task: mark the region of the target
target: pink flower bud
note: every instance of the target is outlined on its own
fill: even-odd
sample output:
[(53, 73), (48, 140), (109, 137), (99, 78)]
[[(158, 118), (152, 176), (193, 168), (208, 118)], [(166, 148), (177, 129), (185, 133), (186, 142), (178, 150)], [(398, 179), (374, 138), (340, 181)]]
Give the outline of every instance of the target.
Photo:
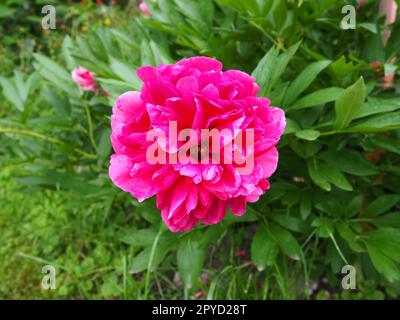
[(139, 5), (139, 9), (144, 13), (149, 16), (151, 16), (151, 13), (147, 6), (145, 1), (142, 1)]
[(72, 78), (74, 82), (81, 86), (84, 91), (91, 91), (96, 92), (96, 86), (97, 86), (93, 76), (95, 74), (86, 69), (82, 67), (76, 67), (72, 72)]

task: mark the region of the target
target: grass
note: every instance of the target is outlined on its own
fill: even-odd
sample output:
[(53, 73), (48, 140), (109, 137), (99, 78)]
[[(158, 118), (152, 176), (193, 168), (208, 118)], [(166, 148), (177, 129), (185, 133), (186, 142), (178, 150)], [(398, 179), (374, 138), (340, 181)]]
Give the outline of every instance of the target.
[[(59, 192), (49, 191), (38, 191), (30, 193), (24, 193), (12, 179), (12, 170), (2, 170), (1, 181), (1, 202), (0, 224), (3, 231), (0, 236), (1, 250), (0, 296), (10, 298), (35, 298), (48, 297), (61, 298), (65, 297), (74, 298), (108, 298), (124, 296), (124, 289), (116, 285), (121, 277), (127, 278), (127, 261), (132, 252), (115, 237), (124, 219), (121, 213), (107, 220), (106, 227), (102, 222), (105, 210), (96, 203), (80, 207), (74, 207), (72, 201)], [(45, 291), (41, 289), (41, 280), (43, 276), (41, 269), (45, 263), (56, 266), (58, 286), (56, 291)], [(126, 297), (135, 298), (137, 289), (141, 287), (134, 278), (129, 278), (124, 287), (132, 289), (130, 296), (125, 292)]]

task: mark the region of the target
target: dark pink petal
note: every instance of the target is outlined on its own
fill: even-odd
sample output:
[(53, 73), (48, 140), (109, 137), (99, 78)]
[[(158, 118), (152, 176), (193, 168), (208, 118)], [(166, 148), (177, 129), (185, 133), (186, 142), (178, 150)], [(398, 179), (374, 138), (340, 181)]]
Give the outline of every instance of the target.
[(246, 198), (243, 196), (238, 196), (240, 197), (233, 198), (229, 200), (229, 206), (233, 214), (237, 216), (242, 216), (246, 211)]
[(208, 57), (204, 57), (200, 56), (198, 57), (194, 57), (179, 61), (177, 65), (182, 65), (186, 67), (191, 68), (197, 69), (202, 72), (213, 71), (219, 72), (222, 71), (222, 63), (217, 60)]

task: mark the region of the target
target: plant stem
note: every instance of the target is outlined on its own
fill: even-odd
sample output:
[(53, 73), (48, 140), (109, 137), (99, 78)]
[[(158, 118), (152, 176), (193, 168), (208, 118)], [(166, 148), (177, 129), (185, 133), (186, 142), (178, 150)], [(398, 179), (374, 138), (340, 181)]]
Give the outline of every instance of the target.
[(154, 240), (151, 250), (146, 274), (145, 285), (144, 300), (147, 300), (148, 298), (149, 289), (150, 285), (150, 278), (151, 270), (155, 254), (159, 239), (162, 233), (162, 231), (163, 225), (161, 224), (158, 232)]
[[(6, 133), (19, 135), (24, 136), (26, 136), (50, 142), (54, 144), (62, 146), (66, 146), (64, 142), (60, 140), (43, 135), (32, 131), (20, 129), (4, 128), (0, 128), (0, 133)], [(86, 152), (76, 148), (74, 148), (74, 151), (88, 159), (97, 159), (97, 156), (93, 154), (90, 154)]]
[(342, 252), (339, 247), (332, 233), (329, 233), (329, 235), (334, 245), (340, 256), (345, 263), (347, 266), (348, 264), (348, 263)]
[(90, 142), (93, 148), (96, 152), (97, 154), (97, 146), (94, 137), (94, 133), (92, 119), (91, 115), (90, 110), (86, 102), (83, 104), (85, 111), (86, 115), (88, 124), (88, 133)]
[(8, 133), (13, 134), (26, 136), (33, 137), (38, 139), (47, 141), (56, 144), (61, 145), (64, 143), (63, 142), (54, 138), (48, 137), (46, 136), (32, 131), (15, 129), (1, 128), (0, 129), (0, 133)]

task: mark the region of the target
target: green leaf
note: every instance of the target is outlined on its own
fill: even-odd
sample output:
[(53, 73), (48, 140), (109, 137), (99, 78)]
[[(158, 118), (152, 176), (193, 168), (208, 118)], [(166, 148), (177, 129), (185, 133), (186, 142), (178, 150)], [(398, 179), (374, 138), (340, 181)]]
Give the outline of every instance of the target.
[(375, 148), (382, 148), (391, 152), (398, 154), (400, 154), (400, 140), (386, 135), (385, 136), (381, 136), (375, 135), (377, 136), (370, 136), (369, 139), (368, 143), (372, 143)]
[(369, 256), (370, 256), (372, 263), (378, 272), (380, 272), (385, 275), (386, 278), (391, 282), (400, 279), (400, 273), (395, 261), (383, 254), (379, 249), (379, 245), (367, 242), (366, 244)]
[(77, 66), (77, 65), (73, 56), (72, 51), (73, 53), (74, 44), (70, 36), (68, 34), (64, 39), (62, 45), (62, 52), (64, 59), (66, 62), (68, 69), (71, 70)]
[(344, 216), (350, 218), (354, 216), (359, 212), (360, 212), (362, 204), (362, 200), (363, 200), (362, 196), (356, 196), (347, 204), (346, 205), (343, 212)]
[(178, 247), (177, 254), (177, 261), (178, 269), (182, 277), (183, 282), (187, 288), (191, 288), (199, 276), (204, 262), (205, 256), (205, 246), (201, 246), (199, 242), (200, 239), (196, 239), (193, 235), (183, 239), (180, 243)]
[[(309, 225), (301, 219), (296, 216), (288, 216), (287, 212), (283, 212), (282, 211), (278, 212), (272, 212), (268, 214), (268, 217), (274, 222), (289, 230), (290, 231), (304, 233), (308, 231), (309, 229)], [(290, 196), (290, 193), (285, 194)]]
[(112, 99), (115, 99), (122, 94), (127, 91), (136, 90), (140, 89), (140, 87), (135, 87), (134, 84), (127, 84), (126, 82), (112, 79), (101, 78), (97, 78), (97, 79), (101, 84), (105, 91), (110, 95)]
[(289, 118), (286, 118), (286, 125), (285, 129), (284, 134), (290, 134), (295, 132), (301, 130), (299, 126), (296, 122)]
[[(140, 273), (148, 268), (150, 258), (152, 250), (152, 244), (141, 251), (138, 255), (133, 258), (130, 268), (130, 273)], [(165, 256), (169, 251), (174, 248), (168, 243), (162, 242), (160, 241), (155, 249), (154, 255), (153, 257), (152, 264), (150, 268), (152, 272), (161, 262)]]
[(364, 22), (365, 23), (358, 23), (357, 26), (369, 31), (374, 34), (376, 34), (378, 31), (377, 26), (376, 24)]
[(393, 112), (387, 114), (376, 116), (364, 121), (356, 123), (355, 125), (345, 130), (347, 132), (382, 132), (392, 130), (400, 129), (400, 112)]
[(45, 86), (43, 89), (43, 95), (45, 99), (49, 104), (52, 108), (53, 107), (56, 114), (61, 115), (67, 117), (70, 115), (71, 111), (71, 106), (69, 101), (67, 97), (59, 95), (56, 91), (49, 86)]
[(364, 239), (369, 254), (373, 264), (377, 270), (385, 275), (388, 279), (390, 281), (396, 280), (400, 278), (400, 271), (396, 263), (400, 261), (400, 232), (398, 228), (383, 227), (365, 234)]
[(128, 231), (124, 232), (124, 234), (121, 238), (121, 241), (135, 247), (151, 246), (157, 234), (156, 230), (152, 228), (147, 228), (149, 229), (132, 229)]
[(270, 9), (270, 14), (269, 12), (268, 18), (271, 22), (275, 30), (280, 30), (282, 27), (286, 19), (288, 12), (286, 4), (284, 1), (275, 1)]
[(294, 102), (292, 106), (289, 107), (289, 110), (296, 109), (302, 109), (324, 104), (330, 102), (335, 101), (338, 97), (344, 90), (344, 89), (337, 87), (329, 87), (331, 88), (326, 88), (318, 90), (305, 96)]
[(319, 217), (319, 218), (314, 219), (312, 223), (312, 226), (317, 228), (317, 233), (319, 237), (326, 238), (330, 237), (333, 234), (334, 230), (334, 225), (331, 219), (323, 217)]
[(298, 260), (300, 260), (301, 253), (301, 249), (296, 239), (290, 232), (276, 224), (270, 224), (269, 227), (272, 236), (273, 236), (284, 253), (293, 259)]
[(295, 44), (289, 48), (277, 58), (276, 63), (276, 64), (273, 69), (273, 70), (268, 71), (272, 73), (271, 83), (268, 84), (271, 90), (271, 88), (273, 88), (276, 83), (281, 77), (284, 72), (285, 71), (287, 66), (297, 51), (301, 43), (301, 41), (300, 41)]
[(275, 262), (278, 252), (278, 246), (276, 241), (268, 232), (265, 227), (266, 226), (261, 225), (253, 238), (251, 246), (251, 259), (253, 263), (255, 263), (259, 271), (264, 270), (267, 266), (271, 266)]
[(400, 195), (394, 194), (387, 194), (389, 195), (384, 195), (376, 199), (366, 207), (362, 214), (365, 216), (370, 217), (374, 217), (384, 213), (390, 209), (397, 204), (400, 200)]
[(109, 58), (110, 62), (110, 65), (112, 70), (118, 78), (127, 82), (128, 83), (132, 83), (136, 87), (140, 87), (141, 83), (136, 74), (134, 71), (133, 66), (129, 66), (129, 65), (122, 62), (115, 58), (110, 56)]
[(393, 29), (390, 37), (387, 44), (386, 50), (387, 54), (387, 58), (392, 57), (394, 57), (400, 50), (400, 26), (399, 19), (397, 19), (396, 23)]
[(340, 203), (337, 201), (335, 197), (331, 197), (327, 196), (329, 197), (318, 197), (314, 206), (317, 209), (331, 216), (339, 216), (338, 213), (340, 213), (341, 209)]
[(47, 57), (39, 53), (35, 53), (34, 56), (40, 65), (42, 67), (46, 69), (46, 72), (53, 74), (61, 80), (63, 80), (67, 82), (72, 81), (71, 79), (71, 75), (62, 67), (57, 63), (53, 61)]
[(362, 107), (359, 112), (354, 118), (355, 119), (361, 118), (380, 113), (383, 113), (393, 111), (400, 109), (400, 98), (383, 99), (375, 98), (369, 98), (368, 101), (363, 104)]
[(395, 227), (397, 228), (400, 224), (400, 216), (399, 212), (394, 212), (382, 215), (381, 215), (375, 218), (374, 219), (372, 223), (377, 226), (379, 227), (383, 226), (384, 227)]
[(102, 165), (106, 159), (109, 155), (112, 147), (110, 139), (111, 132), (111, 128), (106, 128), (101, 131), (101, 132), (98, 145), (98, 154), (99, 158), (98, 161), (99, 165)]
[(359, 176), (366, 176), (378, 174), (379, 172), (375, 166), (371, 162), (367, 160), (358, 152), (351, 150), (344, 149), (339, 151), (330, 150), (322, 152), (319, 155), (325, 162), (339, 170), (348, 173)]
[(306, 129), (308, 130), (304, 130), (295, 132), (295, 134), (298, 138), (309, 141), (313, 141), (315, 140), (320, 136), (320, 132), (316, 130), (310, 129)]
[(164, 48), (163, 48), (159, 45), (153, 41), (148, 42), (144, 39), (141, 44), (141, 64), (144, 65), (149, 65), (156, 66), (162, 63), (166, 64), (171, 63), (171, 58)]
[(363, 78), (362, 77), (351, 86), (346, 89), (340, 94), (336, 100), (335, 104), (336, 118), (333, 126), (337, 129), (342, 129), (348, 126), (354, 118), (360, 111), (366, 95), (366, 90)]
[(25, 102), (27, 98), (29, 93), (29, 89), (26, 85), (23, 78), (23, 73), (18, 70), (14, 70), (14, 80), (17, 91), (22, 102)]
[(302, 92), (304, 92), (315, 79), (321, 71), (325, 69), (331, 62), (330, 60), (321, 60), (323, 61), (318, 61), (310, 64), (304, 69), (292, 83), (289, 87), (286, 93), (286, 96), (284, 100), (283, 104), (289, 106), (293, 103)]
[(311, 178), (315, 184), (321, 188), (326, 191), (330, 191), (331, 190), (331, 186), (329, 182), (320, 172), (320, 162), (319, 162), (315, 159), (310, 159), (307, 163), (308, 167), (308, 171)]
[(348, 191), (352, 191), (353, 189), (351, 185), (344, 174), (340, 171), (336, 169), (336, 168), (325, 163), (320, 163), (319, 166), (321, 176), (339, 188)]
[[(14, 15), (14, 14), (18, 7), (17, 6), (13, 7), (10, 6), (11, 2), (6, 2), (4, 5), (0, 5), (0, 18), (8, 18)], [(13, 3), (17, 4), (16, 2)]]
[(255, 69), (252, 74), (256, 81), (260, 87), (260, 96), (269, 96), (269, 94), (272, 90), (277, 81), (278, 81), (285, 70), (292, 57), (293, 57), (299, 47), (301, 42), (298, 42), (287, 50), (284, 54), (279, 55), (279, 49), (272, 47), (260, 61)]
[(400, 230), (396, 228), (384, 227), (378, 229), (371, 232), (366, 233), (364, 237), (365, 241), (370, 244), (374, 244), (378, 247), (381, 252), (390, 258), (398, 262), (400, 261)]
[(195, 27), (201, 27), (199, 31), (205, 33), (209, 32), (210, 28), (211, 28), (214, 14), (214, 6), (210, 0), (199, 1), (193, 0), (174, 0), (177, 6), (177, 9), (182, 12), (184, 16), (194, 21), (188, 21)]
[(364, 247), (362, 245), (359, 241), (359, 238), (353, 231), (346, 222), (338, 222), (335, 226), (339, 234), (348, 244), (350, 248), (356, 252), (361, 252), (365, 251)]
[(335, 77), (339, 79), (343, 79), (347, 77), (354, 72), (357, 68), (358, 67), (354, 66), (352, 62), (346, 62), (346, 58), (342, 55), (340, 58), (332, 63), (329, 68), (335, 76)]
[(267, 90), (266, 87), (270, 85), (271, 80), (272, 76), (272, 72), (275, 67), (277, 58), (280, 50), (275, 47), (272, 47), (264, 56), (259, 62), (257, 66), (253, 72), (252, 75), (257, 83), (263, 90), (263, 91)]
[(301, 195), (300, 206), (300, 214), (302, 219), (305, 220), (306, 220), (309, 215), (310, 215), (312, 207), (312, 201), (311, 196), (309, 192), (306, 192)]
[(0, 84), (2, 85), (4, 97), (15, 106), (18, 110), (22, 112), (24, 110), (24, 106), (16, 87), (15, 86), (10, 80), (4, 77), (0, 76)]

